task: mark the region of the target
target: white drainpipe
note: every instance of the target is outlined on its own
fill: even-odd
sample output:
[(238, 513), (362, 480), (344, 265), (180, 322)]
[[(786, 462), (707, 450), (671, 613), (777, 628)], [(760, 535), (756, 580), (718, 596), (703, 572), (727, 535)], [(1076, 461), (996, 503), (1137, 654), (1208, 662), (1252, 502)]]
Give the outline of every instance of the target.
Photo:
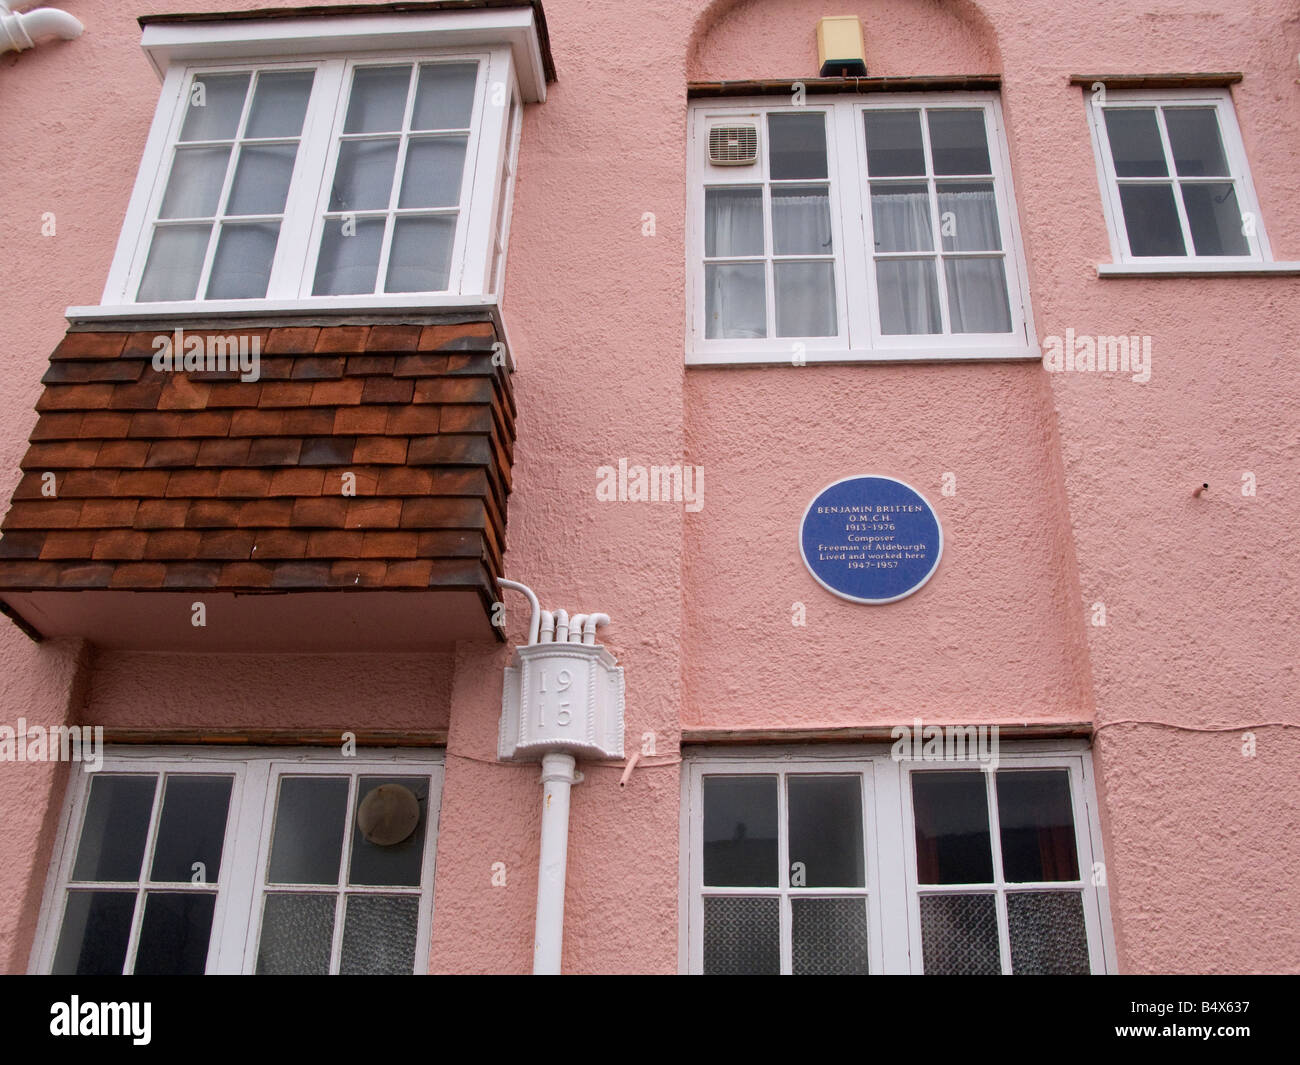
[(575, 772), (576, 761), (572, 753), (548, 752), (542, 758), (543, 801), (533, 971), (534, 975), (558, 975), (561, 971), (570, 799), (571, 787), (582, 779), (582, 774)]
[(65, 40), (75, 39), (85, 31), (81, 22), (69, 13), (51, 8), (41, 8), (23, 13), (14, 12), (12, 8), (21, 4), (24, 0), (0, 0), (0, 52), (26, 50), (34, 47), (36, 38), (53, 34)]

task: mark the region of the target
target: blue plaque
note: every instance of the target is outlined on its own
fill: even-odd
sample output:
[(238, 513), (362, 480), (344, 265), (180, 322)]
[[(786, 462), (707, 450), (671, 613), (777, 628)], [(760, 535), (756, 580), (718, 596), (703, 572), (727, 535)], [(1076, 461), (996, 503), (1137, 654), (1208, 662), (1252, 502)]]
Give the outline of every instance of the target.
[(893, 478), (880, 476), (855, 476), (836, 481), (821, 491), (806, 508), (800, 527), (800, 549), (806, 567), (819, 584), (837, 596), (859, 603), (880, 604), (896, 601), (918, 591), (936, 571), (942, 551), (942, 531), (934, 508), (912, 486)]

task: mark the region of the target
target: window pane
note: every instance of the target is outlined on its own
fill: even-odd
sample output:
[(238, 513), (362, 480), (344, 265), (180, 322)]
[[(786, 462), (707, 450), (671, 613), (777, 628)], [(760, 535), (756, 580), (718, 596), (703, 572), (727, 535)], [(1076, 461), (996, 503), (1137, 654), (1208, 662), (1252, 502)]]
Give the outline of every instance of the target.
[[(391, 778), (361, 777), (358, 793), (358, 818), (354, 818), (349, 883), (358, 885), (415, 886), (420, 885), (429, 796), (428, 778), (404, 777)], [(380, 836), (394, 825), (404, 828), (409, 798), (403, 791), (415, 796), (414, 810), (419, 818), (410, 834), (398, 842), (386, 846), (367, 840), (359, 824), (361, 813), (380, 817)]]
[(788, 776), (789, 857), (792, 866), (797, 862), (804, 866), (805, 887), (865, 887), (861, 779), (857, 776)]
[(137, 298), (139, 302), (172, 300), (189, 300), (194, 298), (201, 272), (211, 230), (210, 224), (197, 225), (161, 226), (156, 228)]
[(345, 133), (393, 132), (402, 128), (410, 82), (411, 66), (369, 67), (355, 69), (345, 125)]
[(314, 71), (263, 73), (258, 78), (245, 136), (251, 138), (300, 136), (314, 78)]
[(889, 335), (935, 334), (942, 332), (935, 262), (932, 258), (916, 260), (879, 260), (875, 263), (882, 334)]
[(97, 774), (92, 781), (74, 867), (71, 879), (75, 881), (135, 881), (139, 879), (157, 781), (156, 776), (115, 775)]
[(94, 891), (73, 891), (68, 894), (52, 971), (56, 975), (114, 975), (123, 973), (136, 897), (134, 892)]
[(964, 895), (923, 895), (920, 899), (920, 909), (924, 973), (928, 975), (999, 975), (1001, 970), (995, 897), (991, 894), (968, 894)]
[(1216, 109), (1212, 108), (1165, 108), (1164, 117), (1177, 172), (1180, 176), (1228, 176), (1229, 170), (1220, 135)]
[(419, 903), (418, 896), (353, 895), (348, 897), (344, 927), (340, 973), (365, 975), (410, 974), (414, 970)]
[(456, 217), (452, 216), (401, 217), (396, 222), (390, 253), (385, 292), (409, 292), (440, 291), (448, 289), (453, 244), (455, 235)]
[(348, 778), (283, 776), (280, 781), (272, 846), (267, 883), (337, 884), (338, 880), (349, 784)]
[(265, 897), (256, 971), (258, 975), (322, 975), (329, 973), (335, 910), (335, 896), (331, 894), (298, 894), (272, 893)]
[(998, 772), (996, 778), (1004, 879), (1014, 882), (1076, 880), (1079, 876), (1068, 772), (1060, 770)]
[(216, 895), (211, 893), (185, 892), (148, 892), (133, 972), (138, 975), (200, 975), (204, 973), (211, 934)]
[(711, 339), (722, 338), (762, 338), (766, 335), (765, 270), (763, 263), (749, 264), (709, 264), (705, 269), (706, 301), (706, 336)]
[(991, 168), (982, 109), (963, 110), (929, 110), (927, 114), (930, 135), (933, 174), (991, 174)]
[(711, 257), (761, 256), (764, 252), (762, 190), (758, 187), (739, 189), (707, 189), (705, 201), (705, 255)]
[(477, 63), (444, 63), (421, 66), (419, 74), (411, 128), (421, 130), (470, 128), (477, 75)]
[(712, 886), (776, 886), (778, 882), (777, 819), (777, 776), (704, 776), (703, 781), (704, 816), (703, 851), (703, 883)]
[(941, 240), (945, 251), (981, 251), (1000, 250), (1002, 246), (994, 189), (991, 183), (941, 183), (937, 185), (937, 199), (940, 216)]
[(207, 299), (261, 298), (265, 296), (279, 234), (280, 222), (223, 225), (215, 256), (207, 291)]
[(911, 773), (919, 884), (987, 883), (993, 879), (989, 824), (984, 775), (978, 771), (920, 771)]
[(384, 218), (344, 219), (332, 218), (325, 221), (313, 289), (313, 295), (330, 295), (374, 292), (385, 225)]
[(1018, 892), (1008, 894), (1007, 899), (1012, 972), (1016, 974), (1045, 975), (1087, 975), (1090, 971), (1089, 958), (1081, 893), (1075, 892)]
[(874, 177), (925, 175), (926, 171), (919, 112), (914, 110), (894, 111), (870, 110), (864, 113), (868, 168), (869, 174)]
[(1119, 190), (1131, 254), (1135, 256), (1183, 256), (1186, 252), (1171, 186), (1166, 184), (1154, 185), (1131, 185), (1120, 183)]
[(829, 255), (833, 252), (828, 189), (824, 186), (775, 186), (772, 190), (773, 232), (774, 252), (778, 255)]
[(216, 213), (230, 155), (230, 148), (189, 148), (176, 151), (160, 213), (160, 218), (182, 218), (213, 217)]
[(236, 135), (250, 76), (247, 72), (234, 74), (208, 74), (196, 76), (190, 88), (189, 105), (180, 137), (181, 141), (233, 139)]
[(777, 975), (780, 971), (779, 899), (773, 898), (707, 897), (703, 899), (704, 923), (703, 936), (704, 974), (709, 975)]
[(457, 206), (460, 201), (462, 178), (467, 140), (464, 136), (412, 139), (408, 145), (398, 205), (403, 208)]
[(822, 112), (812, 112), (807, 114), (772, 114), (768, 115), (770, 176), (772, 180), (827, 178), (825, 121)]
[(869, 973), (867, 902), (864, 898), (795, 898), (791, 900), (792, 918), (792, 974), (797, 975), (865, 975)]
[(390, 199), (399, 143), (395, 137), (371, 141), (346, 141), (340, 144), (329, 209), (333, 211), (350, 211), (388, 208)]
[(1004, 333), (1012, 331), (1004, 263), (1001, 257), (991, 258), (950, 258), (944, 261), (952, 333)]
[(838, 334), (834, 282), (834, 264), (830, 262), (779, 262), (775, 266), (776, 312), (776, 332), (779, 337), (817, 337), (834, 336)]
[(266, 146), (245, 146), (241, 149), (230, 196), (225, 213), (229, 215), (280, 214), (284, 208), (297, 152), (297, 144)]
[(928, 186), (871, 183), (872, 222), (875, 250), (882, 252), (933, 251), (933, 235)]
[(1130, 109), (1108, 108), (1104, 110), (1107, 132), (1117, 177), (1154, 176), (1165, 176), (1168, 172), (1154, 109), (1150, 108), (1136, 108)]
[(1243, 225), (1235, 188), (1232, 183), (1182, 183), (1181, 188), (1196, 255), (1250, 255), (1249, 245), (1243, 233)]
[[(215, 883), (219, 882), (229, 802), (233, 779), (228, 776), (196, 776), (171, 774), (166, 779), (162, 808), (150, 876), (155, 882), (200, 882)], [(194, 881), (196, 861), (203, 864), (202, 881)]]

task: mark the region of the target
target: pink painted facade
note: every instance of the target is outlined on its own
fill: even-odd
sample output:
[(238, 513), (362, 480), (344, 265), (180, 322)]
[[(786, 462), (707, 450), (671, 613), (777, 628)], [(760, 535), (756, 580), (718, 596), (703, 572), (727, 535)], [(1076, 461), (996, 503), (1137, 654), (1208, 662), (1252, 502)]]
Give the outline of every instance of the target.
[[(1300, 327), (1300, 216), (1292, 191), (1300, 126), (1300, 17), (1284, 0), (1219, 7), (1189, 0), (1121, 4), (1002, 0), (668, 0), (653, 6), (545, 0), (556, 79), (523, 113), (504, 300), (518, 416), (504, 573), (535, 588), (544, 606), (609, 612), (601, 639), (625, 670), (627, 754), (652, 732), (655, 746), (620, 789), (621, 762), (583, 762), (570, 816), (563, 969), (574, 974), (689, 970), (688, 769), (730, 730), (816, 760), (824, 740), (856, 735), (863, 751), (911, 721), (1001, 726), (1007, 751), (1024, 724), (1051, 750), (1086, 750), (1097, 802), (1075, 831), (1098, 835), (1114, 949), (1093, 968), (1122, 972), (1297, 972), (1300, 839), (1297, 551), (1300, 382), (1292, 342)], [(1137, 334), (1153, 337), (1150, 382), (1108, 373), (1049, 373), (1034, 359), (688, 367), (688, 243), (688, 84), (817, 77), (816, 20), (825, 14), (860, 15), (870, 76), (996, 76), (1035, 336)], [(540, 826), (538, 767), (496, 758), (503, 669), (527, 633), (522, 602), (508, 595), (507, 641), (467, 640), (414, 655), (242, 655), (110, 650), (68, 638), (35, 643), (10, 623), (0, 624), (0, 723), (89, 724), (118, 732), (375, 731), (438, 736), (443, 767), (427, 968), (440, 973), (526, 972), (531, 964)], [(158, 77), (140, 49), (139, 5), (80, 0), (84, 37), (0, 56), (6, 371), (0, 383), (0, 490), (13, 495), (50, 352), (68, 329), (65, 308), (99, 303), (158, 98)], [(1274, 273), (1100, 277), (1096, 265), (1113, 262), (1086, 100), (1070, 75), (1212, 74), (1241, 72), (1228, 90), (1274, 263)], [(861, 472), (899, 477), (934, 503), (946, 537), (939, 571), (917, 595), (878, 608), (842, 601), (817, 586), (800, 560), (796, 539), (803, 508), (829, 482)], [(0, 971), (29, 970), (63, 816), (69, 767), (0, 761)], [(598, 468), (619, 463), (702, 467), (705, 505), (597, 501)], [(247, 0), (191, 0), (186, 11), (230, 12), (263, 6)], [(56, 216), (57, 235), (42, 236), (43, 213)]]

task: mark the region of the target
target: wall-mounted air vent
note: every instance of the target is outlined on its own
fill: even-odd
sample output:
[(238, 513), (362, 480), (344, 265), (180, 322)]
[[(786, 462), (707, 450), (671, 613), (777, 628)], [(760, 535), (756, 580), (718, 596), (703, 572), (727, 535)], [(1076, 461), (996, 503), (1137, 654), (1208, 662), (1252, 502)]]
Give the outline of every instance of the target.
[(726, 126), (714, 127), (709, 130), (709, 158), (712, 165), (727, 166), (755, 165), (758, 158), (758, 139), (757, 126)]

